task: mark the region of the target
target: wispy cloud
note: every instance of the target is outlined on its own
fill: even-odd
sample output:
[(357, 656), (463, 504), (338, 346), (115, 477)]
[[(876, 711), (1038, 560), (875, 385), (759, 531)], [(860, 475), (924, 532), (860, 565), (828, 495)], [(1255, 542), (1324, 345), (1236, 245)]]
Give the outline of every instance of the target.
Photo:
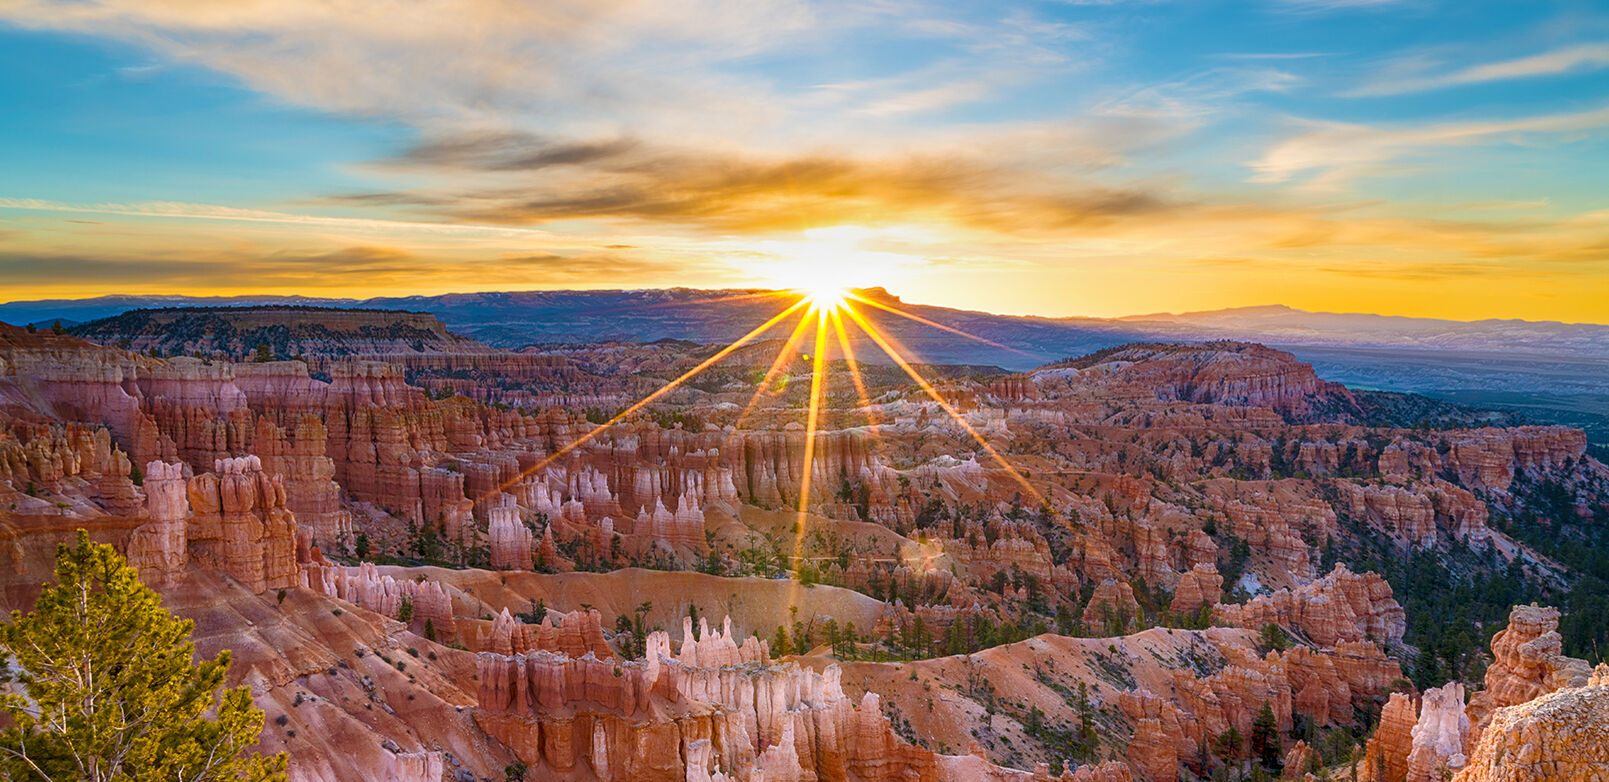
[(1448, 148), (1596, 130), (1609, 126), (1609, 106), (1589, 111), (1480, 122), (1435, 123), (1415, 126), (1380, 127), (1353, 123), (1302, 121), (1298, 132), (1274, 145), (1262, 157), (1248, 164), (1256, 172), (1251, 181), (1270, 184), (1284, 183), (1305, 178), (1306, 187), (1335, 190), (1362, 176), (1390, 176), (1403, 160), (1436, 153)]
[(1609, 43), (1597, 42), (1568, 46), (1529, 56), (1469, 66), (1429, 75), (1383, 75), (1362, 86), (1342, 94), (1351, 97), (1388, 96), (1508, 80), (1587, 72), (1609, 68)]
[[(453, 222), (422, 222), (313, 215), (205, 204), (166, 202), (75, 204), (40, 199), (0, 198), (0, 210), (94, 214), (152, 218), (260, 223), (324, 227), (392, 234), (422, 233), (468, 235), (492, 235), (544, 239), (558, 239), (554, 234), (538, 229)], [(353, 200), (361, 200), (365, 196), (354, 196)]]
[[(518, 225), (581, 219), (630, 219), (704, 225), (724, 231), (764, 232), (846, 224), (947, 223), (1037, 234), (1169, 208), (1167, 195), (1143, 189), (1121, 189), (1036, 173), (1006, 165), (993, 158), (955, 153), (871, 158), (829, 154), (767, 156), (657, 145), (629, 139), (574, 146), (523, 134), (483, 134), (439, 139), (400, 155), (392, 164), (416, 170), (454, 173), (453, 182), (488, 173), (521, 175), (478, 191), (459, 191), (450, 203), (429, 192), (418, 194), (418, 203), (457, 219)], [(385, 197), (405, 202), (410, 195), (396, 192)]]

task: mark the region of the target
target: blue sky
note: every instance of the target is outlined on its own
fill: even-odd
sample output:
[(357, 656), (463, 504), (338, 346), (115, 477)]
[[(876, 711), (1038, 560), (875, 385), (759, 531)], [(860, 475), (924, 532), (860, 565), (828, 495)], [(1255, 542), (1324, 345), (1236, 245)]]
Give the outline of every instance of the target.
[(1469, 318), (1493, 316), (1604, 321), (1609, 285), (1609, 9), (1599, 3), (1306, 0), (986, 3), (624, 0), (206, 3), (195, 0), (0, 1), (0, 282), (15, 298), (131, 292), (427, 293), (495, 288), (772, 285), (828, 273), (850, 284), (885, 284), (912, 299), (1010, 312), (1108, 315), (1257, 304)]

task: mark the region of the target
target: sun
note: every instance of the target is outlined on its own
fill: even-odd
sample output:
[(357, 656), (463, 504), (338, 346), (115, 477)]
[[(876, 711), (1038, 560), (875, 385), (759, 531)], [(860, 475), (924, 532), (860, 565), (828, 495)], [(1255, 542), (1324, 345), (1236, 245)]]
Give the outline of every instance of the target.
[(749, 259), (751, 272), (782, 290), (797, 292), (808, 303), (811, 311), (836, 312), (856, 299), (852, 292), (858, 289), (895, 284), (904, 271), (918, 264), (917, 259), (887, 250), (879, 243), (885, 238), (883, 232), (859, 226), (833, 226), (807, 230), (788, 240), (769, 240), (757, 242), (752, 248), (756, 256)]
[(830, 313), (846, 306), (851, 294), (847, 287), (837, 285), (826, 281), (806, 287), (800, 290), (813, 311)]

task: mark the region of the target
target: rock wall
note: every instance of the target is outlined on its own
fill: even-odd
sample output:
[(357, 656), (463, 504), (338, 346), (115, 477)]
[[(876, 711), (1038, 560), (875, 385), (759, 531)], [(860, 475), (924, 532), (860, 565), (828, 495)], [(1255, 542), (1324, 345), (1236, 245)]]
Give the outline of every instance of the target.
[(586, 767), (600, 779), (665, 780), (762, 778), (768, 780), (939, 780), (938, 756), (898, 740), (883, 717), (877, 695), (869, 692), (857, 705), (843, 694), (836, 664), (818, 673), (793, 664), (773, 665), (759, 644), (737, 645), (726, 630), (695, 637), (687, 624), (680, 655), (672, 655), (669, 637), (661, 631), (649, 635), (645, 660), (600, 661), (592, 652), (578, 658), (545, 650), (509, 655), (483, 651), (478, 658), (480, 686), (478, 723), (533, 767), (567, 774)]
[(199, 475), (189, 481), (187, 488), (192, 517), (188, 538), (193, 556), (240, 581), (249, 590), (255, 592), (296, 586), (299, 582), (296, 558), (295, 517), (286, 506), (286, 497), (282, 478), (264, 472), (260, 458), (253, 456), (217, 460), (214, 472)]
[(1303, 634), (1321, 646), (1331, 646), (1344, 641), (1371, 640), (1386, 644), (1400, 644), (1407, 624), (1405, 612), (1393, 598), (1390, 585), (1375, 573), (1355, 574), (1339, 563), (1332, 572), (1318, 580), (1294, 590), (1284, 589), (1252, 599), (1243, 605), (1221, 604), (1214, 607), (1214, 617), (1221, 624), (1255, 629), (1271, 623)]

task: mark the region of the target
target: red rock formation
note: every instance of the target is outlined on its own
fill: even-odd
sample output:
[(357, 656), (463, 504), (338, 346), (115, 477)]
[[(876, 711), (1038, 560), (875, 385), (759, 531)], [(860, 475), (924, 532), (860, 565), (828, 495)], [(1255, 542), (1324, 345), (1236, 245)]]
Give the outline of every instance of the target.
[(149, 520), (134, 531), (128, 546), (127, 556), (130, 564), (138, 570), (142, 581), (149, 585), (160, 586), (169, 583), (184, 572), (187, 562), (187, 518), (189, 510), (182, 465), (153, 461), (146, 465), (144, 482)]
[(1415, 705), (1411, 696), (1403, 693), (1393, 693), (1381, 713), (1380, 721), (1373, 737), (1368, 741), (1361, 770), (1363, 778), (1371, 782), (1403, 782), (1407, 777), (1409, 769), (1409, 759), (1413, 745), (1412, 733), (1417, 721)]
[(1511, 612), (1508, 626), (1494, 636), (1491, 645), (1494, 661), (1485, 674), (1485, 688), (1471, 698), (1467, 711), (1471, 724), (1469, 744), (1478, 742), (1482, 732), (1496, 710), (1525, 703), (1539, 696), (1565, 687), (1582, 686), (1590, 674), (1586, 661), (1562, 655), (1562, 637), (1556, 632), (1560, 615), (1557, 609), (1533, 605), (1515, 606)]
[(1139, 607), (1132, 588), (1127, 582), (1108, 579), (1097, 586), (1083, 612), (1082, 619), (1087, 628), (1107, 628), (1110, 623), (1120, 634), (1127, 631), (1128, 626), (1139, 616)]
[(1454, 782), (1550, 782), (1554, 780), (1597, 782), (1609, 777), (1609, 666), (1601, 665), (1584, 686), (1564, 688), (1521, 704), (1499, 709), (1470, 753), (1468, 765), (1454, 777)]
[(512, 504), (490, 508), (488, 533), (492, 568), (502, 570), (529, 570), (532, 564), (531, 555), (533, 540), (532, 532), (520, 518), (518, 508)]
[(1393, 598), (1390, 585), (1375, 573), (1354, 574), (1341, 563), (1331, 573), (1294, 591), (1282, 589), (1270, 595), (1259, 596), (1243, 605), (1217, 605), (1214, 610), (1216, 621), (1228, 625), (1256, 629), (1270, 623), (1304, 634), (1320, 646), (1332, 646), (1340, 642), (1370, 639), (1388, 644), (1400, 644), (1405, 628), (1405, 613)]
[(1181, 757), (1180, 744), (1189, 742), (1180, 724), (1180, 711), (1171, 704), (1144, 690), (1121, 693), (1119, 704), (1135, 727), (1134, 735), (1128, 743), (1127, 760), (1139, 771), (1142, 778), (1155, 782), (1178, 782)]
[(438, 581), (423, 579), (396, 580), (390, 575), (381, 573), (374, 564), (366, 562), (355, 568), (333, 565), (313, 547), (302, 565), (300, 586), (329, 596), (336, 597), (373, 612), (393, 618), (400, 618), (405, 604), (411, 606), (409, 625), (415, 632), (445, 644), (457, 638), (456, 620), (453, 615), (452, 598), (446, 587)]
[(1428, 690), (1423, 693), (1417, 722), (1412, 729), (1412, 748), (1408, 757), (1407, 782), (1440, 782), (1465, 765), (1465, 740), (1471, 723), (1465, 712), (1463, 684), (1452, 682), (1440, 688)]
[(1179, 577), (1170, 607), (1173, 612), (1183, 614), (1196, 612), (1203, 607), (1215, 604), (1222, 596), (1223, 577), (1218, 574), (1216, 565), (1209, 563), (1200, 563)]
[[(539, 651), (510, 656), (487, 652), (479, 654), (480, 708), (475, 718), (489, 734), (511, 747), (525, 762), (565, 772), (587, 765), (599, 777), (626, 779), (706, 779), (714, 766), (743, 778), (756, 773), (766, 779), (875, 780), (887, 779), (938, 780), (937, 757), (898, 740), (881, 713), (878, 696), (868, 692), (857, 708), (843, 693), (836, 664), (819, 673), (790, 664), (775, 667), (757, 659), (745, 665), (714, 668), (688, 664), (669, 655), (669, 637), (657, 631), (648, 638), (646, 659), (618, 662)], [(684, 638), (683, 655), (689, 658), (711, 653), (719, 657), (730, 638), (723, 634), (700, 639)], [(651, 716), (666, 711), (680, 715), (673, 724)], [(579, 736), (591, 736), (585, 751)], [(723, 736), (718, 746), (708, 739)]]
[(261, 459), (266, 472), (280, 474), (284, 483), (288, 508), (295, 514), (299, 526), (307, 531), (313, 543), (329, 550), (353, 540), (352, 515), (341, 508), (339, 486), (334, 480), (335, 470), (333, 461), (326, 456), (327, 432), (321, 420), (314, 414), (304, 414), (297, 419), (294, 430), (288, 432), (265, 417), (258, 417), (252, 449)]
[(218, 460), (214, 472), (197, 476), (189, 482), (188, 494), (195, 517), (189, 531), (192, 553), (205, 562), (237, 579), (252, 592), (295, 586), (298, 582), (295, 552), (295, 518), (285, 505), (285, 494), (282, 479), (263, 472), (261, 462), (255, 455), (241, 458)]
[(505, 609), (489, 625), (476, 643), (476, 649), (506, 655), (522, 654), (534, 651), (546, 651), (576, 659), (589, 656), (599, 659), (608, 659), (615, 655), (604, 638), (600, 614), (596, 611), (548, 612), (538, 624), (522, 623)]
[(1586, 447), (1585, 433), (1578, 429), (1554, 426), (1529, 426), (1506, 429), (1489, 428), (1449, 433), (1445, 437), (1451, 449), (1446, 458), (1446, 466), (1458, 475), (1461, 483), (1466, 486), (1506, 490), (1513, 482), (1515, 467), (1531, 470), (1546, 470), (1562, 465), (1564, 461), (1581, 459)]
[(1282, 779), (1299, 779), (1318, 768), (1321, 758), (1305, 741), (1298, 740), (1285, 755), (1282, 767)]

